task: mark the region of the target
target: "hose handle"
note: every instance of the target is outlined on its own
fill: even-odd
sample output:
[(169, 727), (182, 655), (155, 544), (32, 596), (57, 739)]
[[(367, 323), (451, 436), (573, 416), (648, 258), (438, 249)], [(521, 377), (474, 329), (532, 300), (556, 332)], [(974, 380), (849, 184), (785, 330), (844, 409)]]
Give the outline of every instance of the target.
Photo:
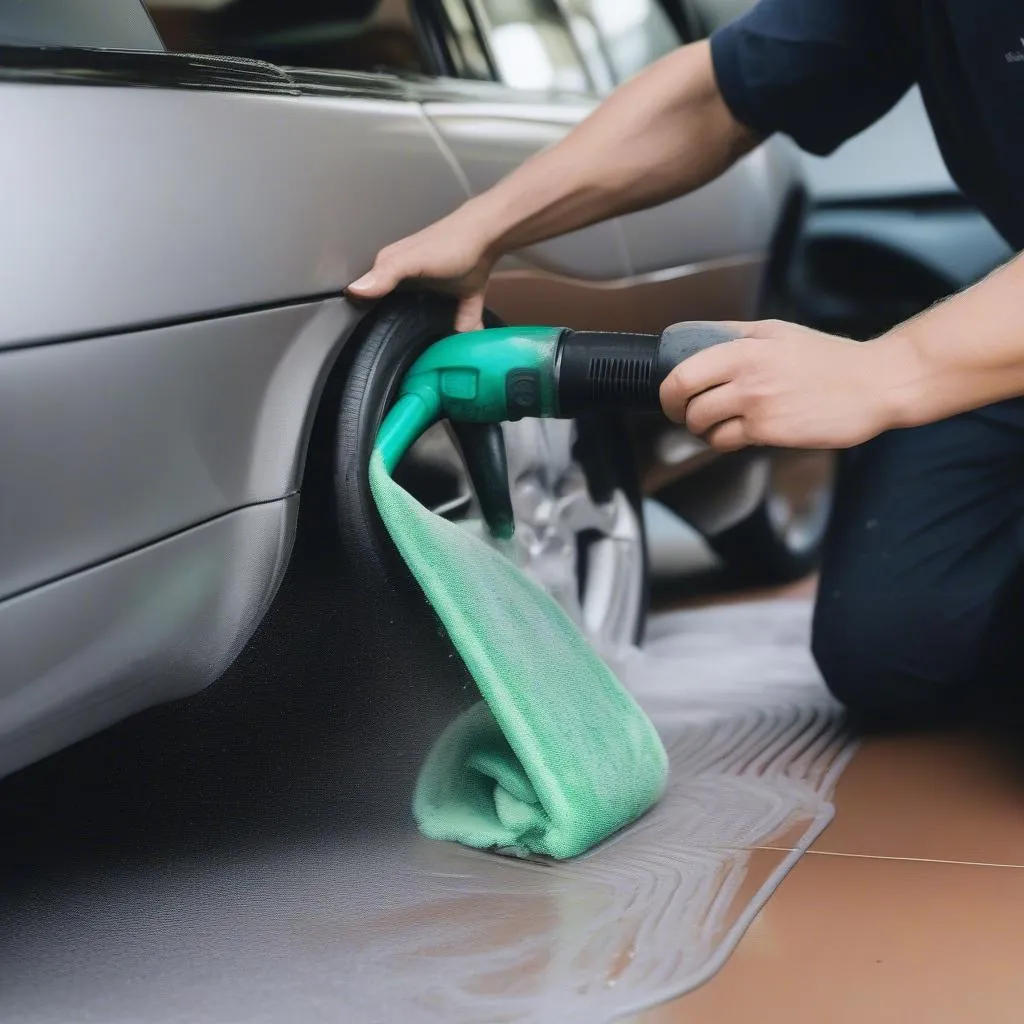
[(703, 350), (741, 337), (740, 332), (716, 322), (684, 321), (667, 327), (661, 335), (626, 333), (566, 331), (562, 333), (555, 361), (555, 374), (557, 383), (558, 417), (569, 418), (594, 408), (609, 408), (660, 411), (660, 386), (678, 364)]
[(736, 340), (743, 336), (742, 332), (717, 322), (685, 321), (670, 326), (663, 331), (660, 340), (653, 381), (654, 391), (659, 392), (662, 383), (678, 365), (697, 353), (726, 342)]

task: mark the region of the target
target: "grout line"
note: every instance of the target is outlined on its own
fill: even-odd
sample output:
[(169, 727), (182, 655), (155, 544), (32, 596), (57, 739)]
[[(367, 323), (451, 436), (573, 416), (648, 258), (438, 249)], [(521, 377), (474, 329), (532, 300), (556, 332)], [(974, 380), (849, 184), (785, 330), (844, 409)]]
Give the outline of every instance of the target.
[[(1024, 864), (1016, 864), (992, 862), (917, 857), (866, 854), (860, 853), (846, 853), (837, 851), (811, 850), (805, 852), (810, 855), (845, 858), (941, 864), (957, 866), (974, 866), (998, 868), (1024, 869)], [(754, 848), (776, 852), (789, 852), (791, 848), (772, 846), (759, 846)]]

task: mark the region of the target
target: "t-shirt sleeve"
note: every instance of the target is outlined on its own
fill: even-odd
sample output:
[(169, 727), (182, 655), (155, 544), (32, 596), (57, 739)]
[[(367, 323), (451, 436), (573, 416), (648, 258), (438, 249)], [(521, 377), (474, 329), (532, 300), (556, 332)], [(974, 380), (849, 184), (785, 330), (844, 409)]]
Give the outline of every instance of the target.
[(892, 10), (897, 0), (762, 0), (745, 14), (714, 32), (711, 38), (712, 57), (719, 88), (728, 107), (739, 121), (764, 137), (779, 132), (789, 135), (803, 150), (824, 156), (884, 115), (914, 83), (911, 58)]

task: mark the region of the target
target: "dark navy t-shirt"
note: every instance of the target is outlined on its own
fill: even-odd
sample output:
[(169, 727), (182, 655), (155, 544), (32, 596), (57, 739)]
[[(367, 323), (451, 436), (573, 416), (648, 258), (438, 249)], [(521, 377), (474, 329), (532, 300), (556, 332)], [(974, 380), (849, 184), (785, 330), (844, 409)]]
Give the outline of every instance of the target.
[(980, 208), (1016, 250), (1024, 249), (1024, 3), (1019, 0), (762, 0), (754, 9), (712, 35), (712, 54), (720, 91), (736, 118), (761, 135), (787, 133), (805, 150), (822, 156), (881, 117), (917, 82), (920, 86), (937, 139), (951, 176), (966, 196)]

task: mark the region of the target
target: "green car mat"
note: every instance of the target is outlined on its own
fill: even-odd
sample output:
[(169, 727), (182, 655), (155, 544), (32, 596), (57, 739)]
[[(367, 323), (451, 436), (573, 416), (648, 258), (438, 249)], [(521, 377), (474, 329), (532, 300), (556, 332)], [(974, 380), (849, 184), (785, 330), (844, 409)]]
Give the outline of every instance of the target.
[(405, 396), (384, 421), (370, 465), (371, 490), (385, 526), (475, 680), (484, 699), (450, 724), (427, 756), (416, 785), (413, 812), (421, 831), (429, 837), (521, 856), (532, 853), (561, 859), (577, 856), (642, 815), (659, 799), (666, 783), (668, 764), (664, 746), (650, 720), (588, 643), (562, 608), (507, 558), (467, 530), (428, 511), (392, 479), (389, 473), (434, 417), (417, 396)]

